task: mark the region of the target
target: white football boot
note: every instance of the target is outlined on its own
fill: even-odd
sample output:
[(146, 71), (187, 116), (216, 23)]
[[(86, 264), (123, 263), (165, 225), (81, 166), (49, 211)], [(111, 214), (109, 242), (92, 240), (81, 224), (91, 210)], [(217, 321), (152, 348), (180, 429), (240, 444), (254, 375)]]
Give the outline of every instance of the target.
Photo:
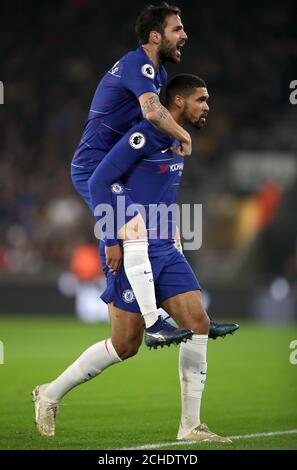
[(177, 440), (192, 441), (202, 442), (202, 441), (206, 442), (207, 441), (212, 441), (224, 443), (231, 443), (232, 441), (231, 439), (217, 435), (209, 430), (206, 424), (199, 424), (199, 425), (192, 430), (192, 431), (184, 433), (181, 429), (180, 429), (178, 433)]
[(49, 399), (45, 396), (45, 390), (48, 384), (44, 384), (36, 386), (34, 390), (32, 391), (33, 401), (35, 404), (35, 421), (37, 429), (41, 435), (48, 436), (55, 436), (55, 419), (57, 415), (58, 411), (59, 405), (58, 401), (54, 401)]

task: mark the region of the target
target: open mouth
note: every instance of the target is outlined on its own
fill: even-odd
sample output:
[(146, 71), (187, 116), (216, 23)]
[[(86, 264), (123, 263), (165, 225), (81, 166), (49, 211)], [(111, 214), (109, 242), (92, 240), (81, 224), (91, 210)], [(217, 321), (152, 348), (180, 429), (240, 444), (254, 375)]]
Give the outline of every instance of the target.
[(181, 48), (184, 46), (185, 42), (184, 42), (177, 44), (176, 49), (179, 56), (181, 55)]
[(200, 119), (200, 123), (205, 124), (206, 122), (207, 114), (203, 114), (205, 115), (202, 115)]

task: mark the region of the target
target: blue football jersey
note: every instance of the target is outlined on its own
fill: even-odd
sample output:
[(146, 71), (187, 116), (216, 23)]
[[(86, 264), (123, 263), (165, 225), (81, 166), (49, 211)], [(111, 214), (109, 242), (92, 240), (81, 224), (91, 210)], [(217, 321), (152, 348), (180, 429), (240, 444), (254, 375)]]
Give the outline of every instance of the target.
[(163, 65), (158, 71), (143, 49), (140, 47), (134, 51), (129, 52), (124, 56), (104, 75), (97, 88), (91, 104), (87, 120), (85, 124), (81, 140), (75, 152), (72, 162), (74, 166), (85, 168), (96, 166), (123, 135), (132, 127), (143, 119), (138, 97), (147, 92), (159, 94), (162, 86), (166, 84), (167, 74)]
[(163, 252), (173, 249), (173, 241), (176, 225), (177, 197), (184, 164), (184, 158), (173, 153), (171, 147), (176, 141), (152, 126), (150, 122), (144, 119), (130, 130), (110, 151), (96, 169), (96, 181), (100, 181), (100, 185), (95, 183), (92, 195), (96, 205), (107, 204), (114, 206), (113, 197), (113, 182), (120, 181), (124, 185), (125, 191), (136, 206), (145, 219), (149, 241), (149, 251), (151, 255), (162, 247)]

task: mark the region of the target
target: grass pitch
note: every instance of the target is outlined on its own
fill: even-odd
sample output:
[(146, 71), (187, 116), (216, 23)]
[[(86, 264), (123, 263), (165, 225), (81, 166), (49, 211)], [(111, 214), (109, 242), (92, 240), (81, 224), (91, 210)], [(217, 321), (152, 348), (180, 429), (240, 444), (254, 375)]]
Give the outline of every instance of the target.
[[(4, 343), (5, 363), (0, 366), (0, 449), (120, 449), (152, 444), (161, 449), (297, 449), (297, 432), (290, 434), (236, 439), (232, 444), (225, 445), (212, 443), (180, 445), (180, 443), (160, 447), (160, 443), (174, 443), (179, 422), (180, 404), (178, 373), (178, 348), (174, 347), (149, 352), (143, 345), (137, 356), (106, 370), (101, 376), (74, 389), (63, 400), (57, 422), (57, 430), (55, 438), (45, 438), (37, 434), (34, 424), (33, 406), (30, 393), (36, 384), (46, 383), (54, 378), (79, 356), (81, 352), (92, 344), (108, 336), (109, 325), (84, 325), (74, 319), (22, 317), (15, 318), (0, 317), (0, 340)], [(208, 375), (202, 405), (202, 421), (207, 423), (210, 429), (222, 435), (233, 436), (297, 429), (297, 366), (289, 362), (289, 343), (297, 337), (297, 327), (266, 327), (245, 322), (234, 336), (209, 342), (208, 353)]]

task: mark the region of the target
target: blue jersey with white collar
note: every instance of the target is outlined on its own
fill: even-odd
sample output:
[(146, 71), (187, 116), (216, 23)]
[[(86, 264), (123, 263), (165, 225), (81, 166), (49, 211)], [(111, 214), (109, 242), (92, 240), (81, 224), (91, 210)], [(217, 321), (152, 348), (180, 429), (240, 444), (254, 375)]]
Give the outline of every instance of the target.
[(80, 168), (94, 168), (125, 133), (132, 127), (143, 119), (138, 97), (147, 92), (159, 94), (162, 86), (166, 84), (167, 74), (163, 65), (159, 70), (155, 69), (154, 65), (141, 46), (139, 48), (126, 54), (104, 75), (97, 88), (91, 104), (87, 120), (85, 124), (81, 140), (76, 150), (71, 164)]

